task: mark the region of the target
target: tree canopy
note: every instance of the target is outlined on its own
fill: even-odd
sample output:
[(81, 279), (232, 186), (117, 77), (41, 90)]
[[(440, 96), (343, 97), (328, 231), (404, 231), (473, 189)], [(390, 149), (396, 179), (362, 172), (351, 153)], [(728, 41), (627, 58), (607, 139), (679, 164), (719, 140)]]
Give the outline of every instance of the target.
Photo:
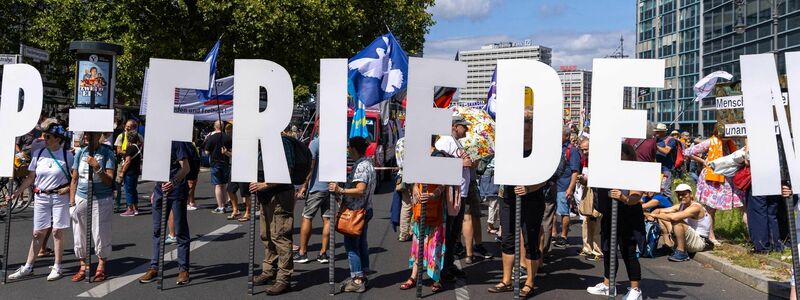
[(145, 69), (150, 58), (201, 60), (217, 39), (222, 38), (217, 71), (217, 78), (233, 74), (233, 60), (250, 58), (267, 59), (284, 66), (291, 74), (295, 90), (295, 100), (306, 99), (314, 90), (319, 77), (319, 58), (351, 57), (378, 36), (391, 30), (409, 55), (421, 55), (425, 36), (434, 20), (426, 10), (435, 0), (219, 0), (4, 0), (0, 6), (0, 53), (17, 53), (20, 42), (50, 51), (50, 76), (60, 87), (70, 92), (75, 70), (72, 54), (67, 50), (72, 40), (92, 40), (121, 44), (125, 53), (117, 58), (117, 100), (129, 105), (138, 103)]

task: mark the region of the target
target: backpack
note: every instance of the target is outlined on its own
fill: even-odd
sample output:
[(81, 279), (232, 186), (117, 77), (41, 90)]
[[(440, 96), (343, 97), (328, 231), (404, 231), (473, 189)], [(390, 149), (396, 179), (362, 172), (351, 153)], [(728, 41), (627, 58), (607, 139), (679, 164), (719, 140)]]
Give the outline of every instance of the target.
[(661, 237), (662, 232), (657, 222), (650, 221), (645, 221), (645, 234), (644, 249), (640, 250), (640, 257), (655, 258), (655, 253), (658, 248), (658, 243)]
[(308, 147), (307, 147), (296, 138), (289, 136), (282, 136), (283, 145), (287, 159), (287, 164), (289, 167), (291, 182), (294, 185), (299, 185), (304, 183), (311, 169), (312, 154)]
[(572, 149), (573, 147), (571, 143), (570, 143), (562, 154), (561, 159), (556, 171), (551, 179), (555, 182), (562, 177), (569, 167), (569, 162), (571, 155)]
[(489, 156), (485, 157), (478, 160), (476, 170), (476, 174), (480, 176), (485, 174), (488, 169), (488, 167), (491, 162), (494, 158), (494, 154)]
[[(677, 169), (681, 167), (685, 160), (685, 158), (683, 154), (683, 144), (680, 140), (676, 140), (676, 150), (675, 148), (676, 153), (674, 161), (674, 169)], [(665, 139), (665, 144), (671, 139), (675, 139), (671, 137), (666, 140)]]

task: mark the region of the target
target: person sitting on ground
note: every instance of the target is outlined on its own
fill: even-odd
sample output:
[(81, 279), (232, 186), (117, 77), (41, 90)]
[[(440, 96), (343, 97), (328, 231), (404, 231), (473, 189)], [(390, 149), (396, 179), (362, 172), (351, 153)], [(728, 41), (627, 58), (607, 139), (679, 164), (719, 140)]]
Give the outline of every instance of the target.
[(670, 247), (675, 247), (675, 251), (668, 259), (669, 261), (678, 262), (686, 261), (690, 260), (688, 253), (694, 253), (709, 250), (713, 248), (713, 243), (709, 240), (708, 236), (711, 224), (711, 218), (702, 205), (694, 200), (692, 190), (690, 186), (686, 184), (679, 184), (674, 191), (678, 194), (679, 204), (665, 209), (656, 209), (649, 215), (660, 221), (659, 222), (662, 232), (669, 232), (669, 235), (663, 235), (665, 244)]
[(645, 192), (641, 200), (643, 210), (647, 212), (651, 212), (656, 209), (668, 208), (673, 206), (672, 201), (661, 193), (649, 192)]

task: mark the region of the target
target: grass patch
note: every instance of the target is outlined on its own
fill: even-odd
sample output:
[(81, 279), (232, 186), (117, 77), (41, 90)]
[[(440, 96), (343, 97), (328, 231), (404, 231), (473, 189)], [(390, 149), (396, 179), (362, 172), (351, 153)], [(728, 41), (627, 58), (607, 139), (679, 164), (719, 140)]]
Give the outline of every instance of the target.
[[(736, 244), (743, 244), (747, 242), (747, 237), (748, 235), (747, 228), (743, 221), (743, 214), (741, 210), (737, 209), (724, 211), (718, 210), (715, 215), (714, 231), (717, 238), (729, 241)], [(692, 188), (692, 190), (696, 192), (696, 183), (692, 178), (685, 174), (684, 176), (678, 178), (674, 178), (672, 184), (673, 196), (675, 195), (674, 190), (676, 186), (682, 183), (689, 184)], [(678, 201), (673, 197), (672, 201), (675, 205)]]
[(723, 257), (729, 260), (736, 265), (748, 268), (755, 269), (763, 269), (768, 267), (767, 262), (755, 255), (744, 253), (740, 253), (737, 251), (726, 248), (724, 246), (715, 248), (712, 253), (717, 256)]

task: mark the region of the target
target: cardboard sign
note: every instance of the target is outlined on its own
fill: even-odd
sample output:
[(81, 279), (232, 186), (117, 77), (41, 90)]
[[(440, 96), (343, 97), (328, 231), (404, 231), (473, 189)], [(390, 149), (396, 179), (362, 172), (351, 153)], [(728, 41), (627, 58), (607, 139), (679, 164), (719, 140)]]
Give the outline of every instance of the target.
[[(561, 130), (562, 124), (561, 113), (563, 106), (563, 96), (559, 77), (553, 68), (543, 63), (534, 60), (516, 59), (514, 60), (499, 60), (497, 66), (497, 127), (495, 147), (495, 184), (516, 185), (534, 185), (545, 181), (552, 177), (559, 164), (561, 155)], [(533, 102), (533, 139), (532, 152), (528, 157), (524, 157), (524, 119), (526, 88), (530, 88), (538, 101)]]
[[(233, 133), (232, 142), (233, 149), (231, 178), (232, 182), (256, 182), (258, 173), (259, 141), (261, 146), (262, 168), (264, 175), (263, 181), (270, 183), (291, 183), (291, 181), (282, 141), (281, 133), (289, 124), (293, 110), (293, 87), (291, 79), (285, 68), (271, 61), (254, 59), (237, 59), (234, 63), (234, 95), (235, 99), (233, 116), (237, 126)], [(259, 111), (260, 87), (266, 88), (268, 101), (267, 107), (263, 112)]]
[(320, 182), (346, 182), (347, 140), (347, 81), (348, 63), (347, 59), (321, 59), (320, 64), (320, 87), (319, 110), (319, 127), (325, 129), (319, 131), (319, 156), (317, 162), (319, 168), (318, 176)]
[[(32, 65), (22, 64), (12, 64), (4, 66), (2, 81), (2, 87), (0, 103), (0, 147), (0, 177), (8, 177), (13, 176), (15, 143), (15, 138), (25, 134), (34, 128), (42, 110), (43, 94), (43, 87), (41, 74)], [(19, 108), (21, 95), (24, 95), (24, 105)]]
[[(723, 136), (728, 137), (747, 137), (746, 123), (738, 123), (736, 124), (725, 124), (725, 131)], [(775, 122), (775, 135), (778, 135), (780, 132), (780, 127), (778, 123), (779, 122)]]
[(665, 61), (652, 59), (594, 59), (593, 64), (592, 100), (591, 104), (592, 118), (592, 137), (590, 141), (590, 157), (589, 164), (593, 174), (589, 178), (588, 185), (592, 187), (624, 189), (642, 191), (660, 191), (660, 164), (656, 163), (631, 161), (621, 161), (621, 138), (646, 138), (647, 116), (644, 110), (623, 109), (623, 88), (628, 87), (650, 87), (663, 88)]
[(716, 100), (716, 110), (728, 109), (732, 109), (743, 108), (744, 104), (742, 95), (737, 95), (733, 96), (717, 97)]

